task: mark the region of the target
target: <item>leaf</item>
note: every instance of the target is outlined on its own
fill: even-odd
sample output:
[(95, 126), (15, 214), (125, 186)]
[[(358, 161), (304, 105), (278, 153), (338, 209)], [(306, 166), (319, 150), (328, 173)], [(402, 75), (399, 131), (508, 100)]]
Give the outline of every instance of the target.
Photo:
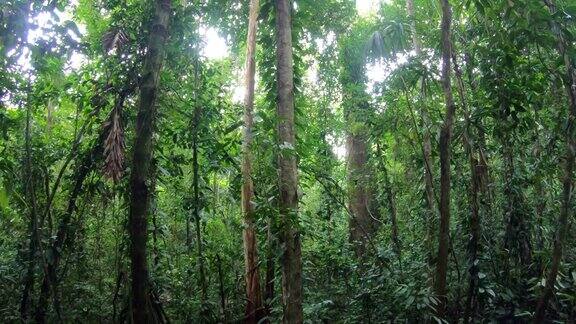
[(8, 208), (9, 204), (8, 195), (7, 196), (7, 191), (4, 185), (1, 185), (0, 188), (0, 209), (3, 209)]

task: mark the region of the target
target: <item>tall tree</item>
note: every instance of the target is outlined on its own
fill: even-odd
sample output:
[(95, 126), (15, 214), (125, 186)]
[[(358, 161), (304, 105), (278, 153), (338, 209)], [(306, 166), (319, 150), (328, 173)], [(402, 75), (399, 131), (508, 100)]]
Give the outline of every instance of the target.
[[(576, 66), (570, 53), (572, 49), (567, 47), (571, 44), (566, 39), (561, 28), (558, 23), (552, 20), (552, 30), (556, 38), (558, 52), (563, 59), (566, 71), (565, 80), (565, 87), (569, 105), (567, 111), (567, 116), (565, 136), (566, 154), (564, 166), (562, 200), (562, 204), (558, 220), (554, 239), (551, 265), (547, 275), (546, 285), (537, 305), (534, 323), (542, 323), (545, 318), (547, 305), (549, 300), (553, 295), (557, 276), (559, 271), (563, 253), (563, 247), (568, 229), (568, 219), (569, 215), (573, 215), (573, 207), (572, 205), (574, 166), (576, 158), (576, 144), (575, 127), (574, 123), (576, 118)], [(557, 9), (553, 0), (543, 0), (555, 20)]]
[(359, 258), (365, 253), (367, 244), (373, 245), (372, 241), (381, 224), (379, 212), (376, 201), (375, 189), (372, 182), (373, 172), (370, 160), (370, 132), (368, 125), (371, 114), (370, 107), (370, 98), (366, 91), (366, 61), (365, 42), (373, 26), (362, 23), (355, 25), (342, 42), (340, 57), (342, 68), (340, 75), (340, 82), (342, 86), (342, 103), (346, 125), (345, 131), (346, 143), (346, 175), (349, 216), (349, 240), (353, 245), (356, 254)]
[(303, 323), (302, 296), (302, 267), (300, 233), (298, 227), (298, 186), (295, 142), (294, 105), (294, 69), (292, 39), (292, 22), (291, 18), (292, 0), (276, 0), (276, 42), (277, 46), (276, 59), (277, 88), (278, 92), (277, 103), (277, 129), (280, 148), (278, 159), (279, 173), (279, 207), (281, 227), (280, 232), (280, 240), (282, 248), (282, 289), (283, 323)]
[(435, 291), (440, 300), (437, 310), (438, 317), (444, 316), (447, 299), (446, 279), (448, 262), (450, 232), (450, 201), (451, 179), (450, 172), (451, 144), (455, 111), (455, 106), (452, 93), (451, 80), (451, 54), (452, 50), (451, 35), (452, 10), (450, 5), (449, 0), (440, 0), (442, 10), (441, 33), (442, 65), (442, 85), (446, 109), (445, 117), (440, 134), (440, 144), (439, 142), (441, 175), (440, 182), (440, 217), (439, 240), (438, 254), (436, 270)]
[(150, 29), (148, 47), (143, 68), (140, 90), (138, 111), (130, 182), (130, 200), (129, 223), (131, 270), (131, 318), (134, 323), (147, 323), (154, 322), (149, 303), (149, 281), (147, 259), (147, 218), (151, 191), (148, 187), (151, 160), (153, 153), (153, 145), (152, 138), (157, 113), (156, 100), (158, 91), (159, 77), (165, 49), (171, 12), (171, 0), (155, 0), (154, 16)]
[(253, 131), (253, 116), (255, 85), (255, 79), (256, 65), (255, 60), (257, 27), (259, 7), (259, 0), (251, 0), (250, 3), (245, 70), (245, 87), (244, 110), (244, 125), (242, 155), (242, 195), (241, 199), (244, 222), (243, 236), (244, 244), (245, 272), (246, 295), (247, 299), (245, 321), (248, 323), (257, 323), (263, 318), (262, 299), (258, 262), (258, 256), (254, 214), (255, 210), (253, 201), (254, 191), (252, 177), (252, 157), (251, 150)]

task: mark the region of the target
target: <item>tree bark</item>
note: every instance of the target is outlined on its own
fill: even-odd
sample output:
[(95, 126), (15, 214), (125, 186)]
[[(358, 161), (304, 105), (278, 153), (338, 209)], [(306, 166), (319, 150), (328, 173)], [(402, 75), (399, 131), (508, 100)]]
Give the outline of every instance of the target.
[[(545, 318), (548, 302), (554, 294), (554, 287), (560, 267), (563, 253), (563, 247), (568, 231), (568, 219), (569, 215), (573, 214), (572, 209), (573, 182), (576, 147), (576, 139), (574, 133), (574, 122), (576, 118), (576, 69), (567, 47), (570, 46), (557, 23), (552, 20), (552, 29), (556, 38), (558, 51), (564, 60), (566, 68), (566, 91), (569, 101), (569, 105), (567, 113), (566, 131), (565, 135), (566, 147), (566, 160), (564, 166), (563, 191), (562, 195), (563, 199), (554, 240), (551, 265), (547, 277), (545, 288), (537, 304), (534, 323), (542, 323)], [(551, 14), (555, 14), (557, 10), (553, 0), (544, 0), (545, 5), (547, 6)]]
[(452, 50), (451, 37), (451, 26), (452, 14), (449, 0), (440, 0), (442, 11), (441, 34), (442, 62), (442, 84), (444, 95), (446, 110), (445, 118), (443, 124), (440, 135), (440, 143), (439, 147), (440, 153), (441, 179), (440, 177), (440, 221), (439, 238), (438, 257), (436, 271), (435, 292), (440, 301), (437, 310), (437, 316), (444, 317), (447, 300), (446, 278), (447, 272), (449, 250), (450, 210), (450, 193), (451, 185), (450, 168), (451, 144), (455, 109), (455, 105), (453, 99), (450, 74), (451, 70), (451, 54)]
[(139, 108), (137, 118), (130, 183), (130, 201), (129, 224), (131, 271), (131, 318), (134, 323), (148, 323), (153, 322), (148, 303), (149, 289), (149, 283), (146, 247), (147, 243), (147, 218), (149, 206), (150, 190), (147, 183), (149, 175), (150, 162), (153, 154), (152, 145), (152, 139), (157, 110), (156, 105), (156, 99), (158, 91), (159, 77), (165, 49), (165, 44), (168, 37), (168, 27), (171, 14), (171, 0), (155, 0), (155, 16), (150, 31), (149, 42), (144, 64), (140, 89)]
[(282, 289), (283, 323), (303, 323), (302, 296), (302, 268), (300, 235), (298, 225), (297, 165), (296, 161), (294, 119), (294, 81), (291, 14), (292, 0), (276, 0), (277, 83), (278, 95), (277, 111), (278, 123), (278, 136), (280, 147), (278, 159), (279, 171), (279, 209), (281, 226), (280, 231), (280, 237), (282, 249)]
[(244, 127), (242, 153), (242, 175), (243, 179), (242, 188), (242, 208), (244, 219), (243, 239), (244, 243), (245, 278), (247, 302), (245, 312), (245, 323), (249, 323), (254, 324), (259, 322), (264, 316), (258, 264), (258, 254), (256, 233), (255, 226), (255, 207), (253, 201), (254, 193), (252, 177), (252, 156), (251, 149), (253, 138), (253, 115), (255, 88), (255, 78), (256, 64), (255, 60), (256, 44), (256, 40), (259, 6), (259, 0), (251, 0), (250, 4), (245, 71), (245, 83), (246, 91), (244, 101)]

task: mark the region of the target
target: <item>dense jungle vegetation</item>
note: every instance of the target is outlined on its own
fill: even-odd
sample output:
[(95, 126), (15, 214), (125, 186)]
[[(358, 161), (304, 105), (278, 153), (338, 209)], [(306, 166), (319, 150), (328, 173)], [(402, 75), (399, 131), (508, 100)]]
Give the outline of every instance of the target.
[(576, 319), (576, 243), (574, 191), (576, 152), (576, 0), (2, 0), (0, 4), (0, 323), (332, 323), (574, 323)]

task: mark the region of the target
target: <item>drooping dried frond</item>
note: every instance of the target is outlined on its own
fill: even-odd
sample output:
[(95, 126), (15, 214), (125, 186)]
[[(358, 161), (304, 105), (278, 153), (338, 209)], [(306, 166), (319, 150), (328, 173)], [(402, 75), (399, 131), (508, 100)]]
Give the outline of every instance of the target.
[(124, 133), (121, 121), (121, 108), (117, 105), (113, 110), (109, 118), (104, 125), (107, 136), (104, 143), (104, 151), (105, 161), (104, 172), (107, 177), (117, 182), (121, 178), (123, 173), (124, 151), (125, 146), (124, 139)]
[(106, 53), (107, 53), (114, 49), (120, 48), (128, 42), (129, 40), (125, 32), (118, 28), (112, 28), (103, 35), (102, 40), (103, 47)]

